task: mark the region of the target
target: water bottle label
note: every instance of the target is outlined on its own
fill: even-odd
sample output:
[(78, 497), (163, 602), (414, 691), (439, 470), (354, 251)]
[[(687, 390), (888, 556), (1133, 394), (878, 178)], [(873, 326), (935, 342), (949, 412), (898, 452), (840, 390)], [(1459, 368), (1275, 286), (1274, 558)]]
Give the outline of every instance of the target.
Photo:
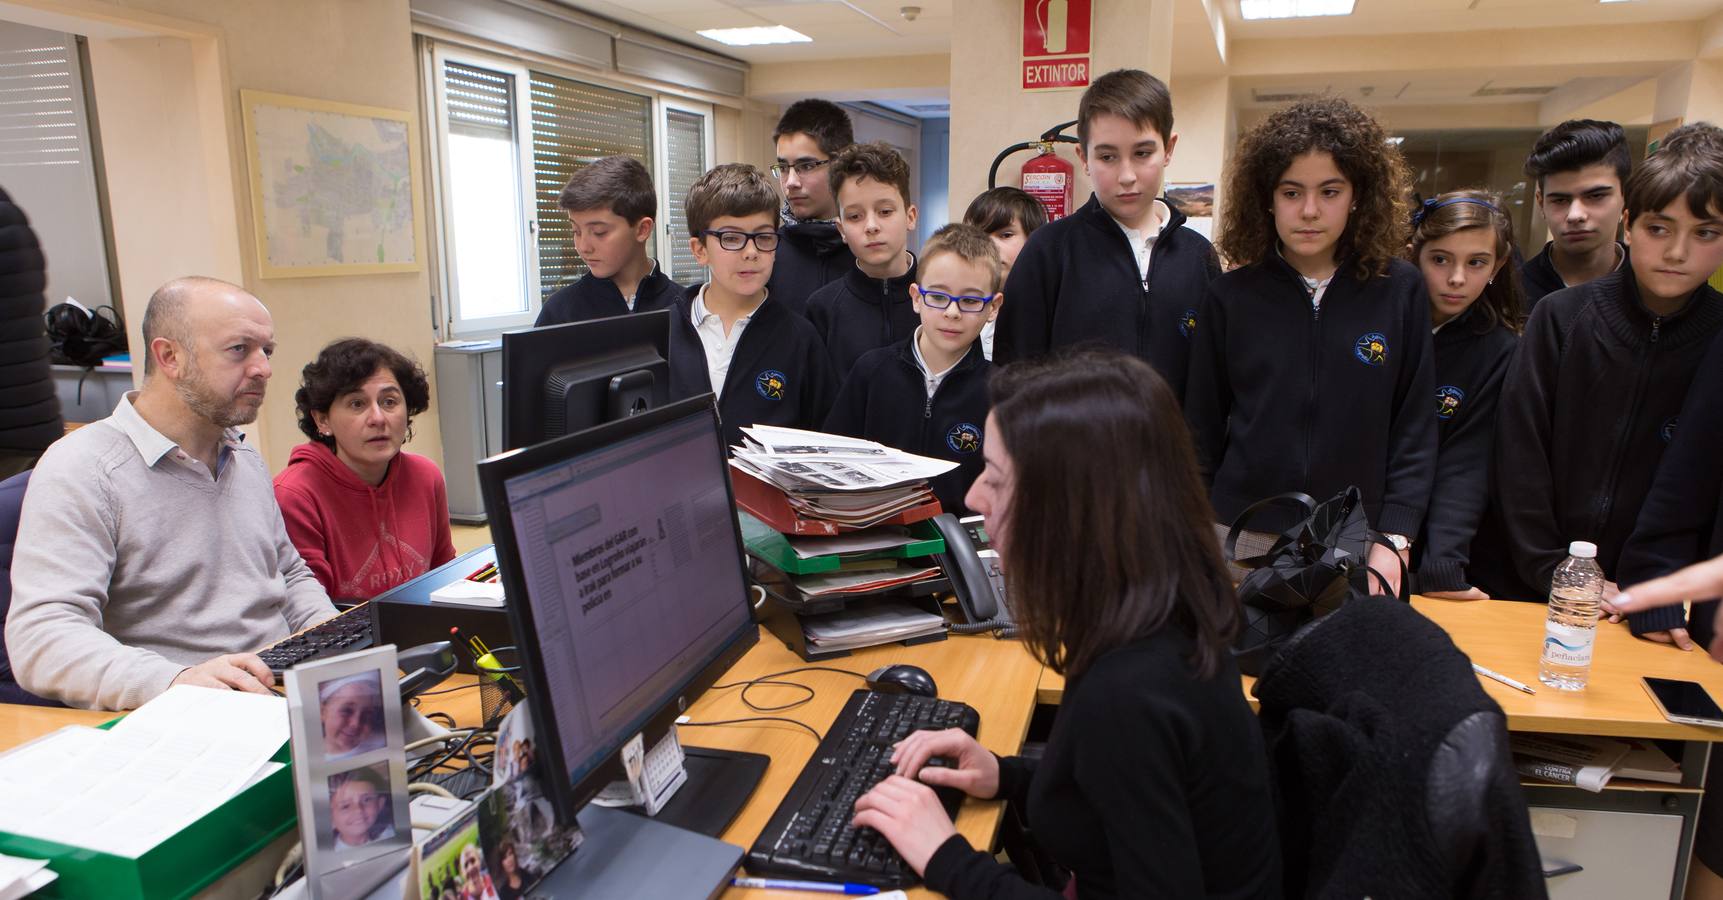
[(1596, 628), (1584, 628), (1551, 621), (1546, 624), (1546, 635), (1543, 648), (1544, 659), (1549, 662), (1572, 667), (1586, 667), (1591, 664)]

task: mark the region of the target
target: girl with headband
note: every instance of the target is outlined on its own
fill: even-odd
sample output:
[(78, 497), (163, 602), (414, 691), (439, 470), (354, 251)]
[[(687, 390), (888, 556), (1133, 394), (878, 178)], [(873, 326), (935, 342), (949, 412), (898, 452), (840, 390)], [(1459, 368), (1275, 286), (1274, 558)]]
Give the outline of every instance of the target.
[(1494, 196), (1481, 191), (1458, 191), (1425, 201), (1415, 214), (1408, 257), (1423, 273), (1429, 296), (1436, 373), (1435, 410), (1438, 435), (1438, 456), (1435, 480), (1421, 541), (1414, 554), (1414, 590), (1419, 593), (1454, 600), (1485, 599), (1487, 594), (1472, 585), (1466, 574), (1471, 545), (1488, 503), (1497, 402), (1518, 337), (1524, 300), (1515, 269), (1506, 266), (1513, 248), (1512, 220)]

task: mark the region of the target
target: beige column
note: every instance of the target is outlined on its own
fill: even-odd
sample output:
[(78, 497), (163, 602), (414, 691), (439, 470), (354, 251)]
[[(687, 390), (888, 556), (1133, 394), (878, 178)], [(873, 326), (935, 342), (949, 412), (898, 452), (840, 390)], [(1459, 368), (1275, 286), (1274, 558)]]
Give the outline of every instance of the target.
[[(1021, 74), (1022, 0), (953, 0), (953, 21), (959, 24), (952, 36), (950, 92), (951, 101), (950, 214), (957, 221), (973, 196), (986, 189), (987, 168), (998, 153), (1013, 142), (1032, 140), (1052, 126), (1076, 118), (1081, 89), (1050, 91), (1023, 91)], [(1090, 73), (1091, 79), (1116, 68), (1140, 68), (1167, 80), (1171, 74), (1174, 0), (1094, 0)], [(1091, 189), (1071, 145), (1062, 145), (1058, 153), (1077, 166), (1075, 204), (1085, 203)], [(1029, 151), (1009, 158), (1000, 169), (999, 184), (1016, 184), (1020, 166), (1033, 155)], [(1175, 93), (1175, 118), (1179, 115)]]

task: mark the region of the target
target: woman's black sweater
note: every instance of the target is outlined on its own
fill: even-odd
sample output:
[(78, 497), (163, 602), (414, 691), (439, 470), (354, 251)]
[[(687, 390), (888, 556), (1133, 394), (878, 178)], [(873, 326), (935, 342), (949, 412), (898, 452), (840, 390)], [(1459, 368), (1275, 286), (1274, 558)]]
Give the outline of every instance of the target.
[[(1024, 804), (1030, 826), (1046, 851), (1074, 873), (1082, 900), (1121, 898), (1278, 898), (1282, 874), (1267, 759), (1258, 723), (1243, 698), (1237, 667), (1226, 657), (1214, 677), (1197, 678), (1188, 660), (1195, 644), (1188, 635), (1171, 627), (1106, 654), (1069, 685), (1040, 763), (1016, 757), (1001, 760), (999, 796)], [(926, 885), (953, 898), (1057, 898), (1057, 892), (1030, 884), (957, 835), (937, 849), (925, 872)]]

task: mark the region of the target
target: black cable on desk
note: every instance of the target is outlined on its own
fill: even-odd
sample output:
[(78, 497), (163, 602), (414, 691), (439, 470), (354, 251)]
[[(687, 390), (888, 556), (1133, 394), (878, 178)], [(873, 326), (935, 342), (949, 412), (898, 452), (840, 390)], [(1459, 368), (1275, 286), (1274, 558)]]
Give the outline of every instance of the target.
[[(794, 682), (772, 680), (787, 675), (812, 671), (822, 671), (851, 675), (866, 680), (866, 675), (852, 670), (823, 666), (806, 666), (759, 676), (749, 680), (713, 685), (712, 690), (742, 687), (740, 697), (743, 703), (751, 709), (760, 712), (778, 712), (797, 707), (812, 700), (817, 693), (812, 686)], [(768, 706), (754, 703), (748, 697), (748, 690), (763, 685), (798, 689), (806, 692), (806, 696), (785, 704)]]

